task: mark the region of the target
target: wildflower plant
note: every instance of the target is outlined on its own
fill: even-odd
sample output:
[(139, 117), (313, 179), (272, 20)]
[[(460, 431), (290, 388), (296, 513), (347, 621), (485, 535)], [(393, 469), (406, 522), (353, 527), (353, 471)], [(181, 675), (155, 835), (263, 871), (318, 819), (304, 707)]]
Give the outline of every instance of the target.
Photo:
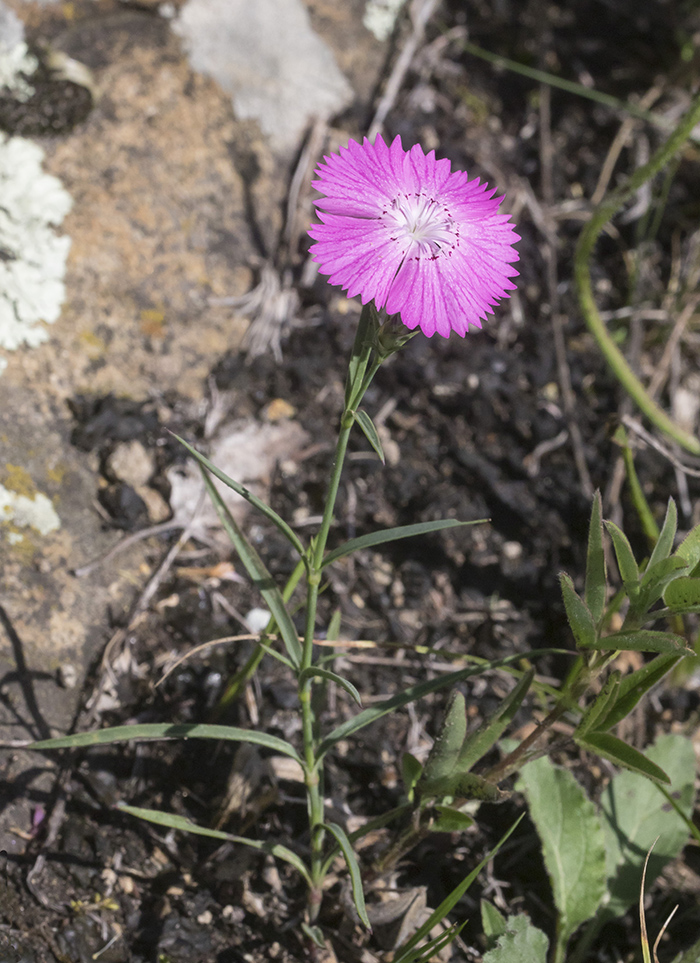
[[(480, 801), (499, 802), (513, 785), (507, 780), (533, 762), (518, 785), (528, 798), (551, 871), (559, 918), (553, 959), (560, 961), (575, 930), (606, 907), (608, 876), (622, 861), (615, 804), (604, 815), (618, 850), (606, 858), (606, 836), (593, 807), (570, 772), (554, 768), (546, 757), (563, 743), (550, 740), (557, 726), (565, 722), (571, 734), (564, 746), (603, 757), (652, 788), (666, 785), (675, 795), (676, 834), (663, 851), (669, 859), (685, 837), (692, 806), (692, 771), (683, 782), (675, 749), (647, 754), (621, 740), (612, 730), (689, 650), (682, 634), (682, 615), (700, 612), (700, 527), (692, 530), (674, 551), (677, 517), (672, 499), (650, 558), (640, 563), (621, 529), (603, 519), (600, 495), (592, 503), (585, 582), (581, 592), (568, 575), (561, 575), (562, 598), (571, 630), (558, 651), (572, 655), (572, 667), (559, 689), (538, 682), (535, 667), (544, 650), (488, 661), (466, 658), (456, 671), (397, 690), (384, 700), (363, 709), (361, 692), (313, 645), (321, 632), (336, 639), (339, 622), (318, 628), (318, 599), (329, 567), (355, 551), (473, 523), (447, 519), (375, 531), (328, 548), (349, 437), (357, 426), (383, 461), (381, 440), (370, 415), (360, 406), (381, 365), (417, 333), (466, 336), (470, 325), (478, 328), (514, 286), (517, 233), (492, 190), (417, 146), (405, 151), (398, 137), (389, 146), (381, 139), (350, 144), (322, 161), (317, 171), (319, 222), (311, 227), (312, 253), (324, 275), (363, 302), (349, 364), (322, 520), (316, 534), (307, 542), (276, 512), (180, 438), (197, 461), (221, 522), (271, 615), (251, 657), (230, 683), (224, 701), (235, 698), (266, 656), (280, 661), (296, 681), (302, 737), (294, 743), (265, 732), (218, 724), (150, 724), (123, 726), (35, 743), (34, 749), (87, 746), (136, 739), (191, 738), (251, 743), (294, 759), (303, 772), (308, 814), (308, 837), (302, 842), (253, 839), (198, 825), (181, 816), (125, 805), (120, 808), (157, 824), (252, 847), (292, 864), (309, 890), (304, 929), (309, 939), (323, 945), (319, 916), (327, 876), (339, 856), (345, 861), (359, 921), (370, 928), (362, 880), (390, 869), (430, 832), (460, 832), (473, 825)], [(324, 798), (324, 764), (337, 745), (386, 715), (441, 689), (452, 692), (441, 729), (425, 764), (406, 753), (403, 760), (404, 797), (400, 805), (352, 832), (328, 818)], [(215, 478), (239, 494), (276, 526), (299, 558), (285, 585), (276, 585), (259, 553), (231, 515), (214, 482)], [(430, 959), (459, 932), (456, 923), (432, 938), (429, 931), (452, 910), (483, 864), (479, 864), (395, 953), (397, 963)], [(470, 731), (462, 687), (472, 676), (498, 670), (512, 678), (513, 686), (492, 715)], [(517, 940), (528, 941), (529, 925), (521, 916), (505, 919), (486, 904), (483, 915), (491, 963), (520, 959)], [(325, 686), (339, 686), (359, 705), (356, 715), (325, 732), (317, 708)], [(534, 686), (546, 712), (520, 742), (505, 741), (509, 726)], [(354, 846), (362, 836), (379, 827), (390, 827), (392, 839), (372, 867), (362, 866)], [(613, 666), (618, 654), (625, 650), (653, 654), (639, 669), (624, 676)], [(610, 539), (622, 581), (616, 590), (609, 584), (605, 540)], [(300, 585), (304, 588), (301, 618), (297, 624), (288, 603)], [(543, 959), (548, 940), (540, 933), (532, 959)], [(569, 885), (580, 864), (586, 866), (580, 887)], [(583, 855), (576, 847), (583, 838), (591, 840)], [(674, 631), (656, 627), (671, 619)]]

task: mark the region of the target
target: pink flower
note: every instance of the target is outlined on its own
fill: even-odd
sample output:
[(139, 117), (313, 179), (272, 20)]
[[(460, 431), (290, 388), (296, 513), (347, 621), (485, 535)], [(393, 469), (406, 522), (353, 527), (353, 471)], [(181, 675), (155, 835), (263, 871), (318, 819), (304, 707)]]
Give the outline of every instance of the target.
[(419, 326), (426, 336), (438, 333), (447, 338), (452, 330), (464, 337), (471, 323), (477, 327), (514, 285), (509, 279), (519, 273), (510, 265), (519, 258), (512, 244), (519, 239), (507, 215), (497, 213), (501, 199), (477, 179), (470, 181), (466, 172), (451, 172), (449, 159), (436, 160), (433, 150), (426, 155), (418, 144), (406, 153), (397, 135), (390, 148), (379, 135), (372, 145), (366, 138), (361, 145), (351, 140), (339, 153), (325, 157), (316, 171), (318, 178), (312, 185), (326, 196), (316, 201), (320, 222), (308, 230), (315, 243), (311, 247), (312, 256), (331, 283), (341, 285), (350, 298), (359, 294), (363, 304), (371, 300), (390, 315), (398, 314), (409, 329)]

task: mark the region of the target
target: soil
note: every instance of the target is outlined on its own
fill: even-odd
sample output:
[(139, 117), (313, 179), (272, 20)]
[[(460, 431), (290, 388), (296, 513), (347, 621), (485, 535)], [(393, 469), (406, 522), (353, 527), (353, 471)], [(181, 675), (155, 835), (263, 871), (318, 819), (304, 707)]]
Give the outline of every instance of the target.
[[(571, 649), (557, 577), (564, 570), (581, 584), (592, 489), (604, 491), (606, 517), (621, 521), (640, 556), (648, 547), (620, 472), (620, 450), (611, 437), (621, 418), (633, 412), (581, 319), (571, 279), (574, 246), (606, 156), (623, 118), (617, 110), (538, 83), (463, 52), (462, 37), (488, 50), (622, 99), (639, 97), (657, 83), (661, 113), (682, 102), (697, 79), (697, 57), (681, 58), (700, 28), (697, 6), (654, 2), (453, 2), (441, 5), (386, 122), (386, 134), (428, 147), (504, 189), (521, 235), (519, 293), (484, 328), (463, 340), (416, 337), (380, 371), (364, 405), (380, 425), (388, 463), (382, 465), (359, 433), (352, 439), (331, 544), (384, 527), (448, 517), (487, 522), (360, 553), (334, 567), (319, 607), (320, 633), (340, 609), (342, 641), (371, 640), (375, 648), (346, 649), (341, 668), (369, 704), (405, 685), (445, 671), (466, 654), (488, 660), (548, 647)], [(30, 757), (19, 749), (3, 751), (3, 805), (23, 799), (25, 819), (4, 849), (0, 874), (0, 963), (237, 963), (390, 960), (391, 937), (363, 936), (350, 915), (343, 872), (333, 879), (320, 918), (330, 939), (325, 950), (314, 949), (301, 935), (305, 891), (293, 870), (255, 852), (143, 823), (117, 810), (118, 802), (173, 812), (233, 832), (307, 846), (302, 786), (260, 752), (192, 742), (139, 743)], [(172, 467), (186, 459), (166, 427), (204, 449), (206, 411), (268, 423), (280, 398), (310, 439), (304, 450), (276, 465), (268, 482), (272, 507), (310, 535), (321, 509), (358, 308), (303, 272), (306, 238), (297, 249), (278, 256), (277, 267), (288, 267), (300, 301), (295, 320), (281, 338), (282, 359), (215, 347), (199, 365), (201, 392), (153, 389), (150, 396), (76, 391), (70, 399), (71, 445), (92, 466), (105, 529), (133, 533), (152, 522), (143, 498), (108, 467), (118, 446), (135, 441), (156, 455), (150, 486), (168, 502)], [(179, 535), (165, 529), (147, 539), (140, 583), (101, 617), (103, 646), (87, 669), (73, 723), (79, 729), (140, 722), (221, 722), (258, 728), (293, 740), (298, 726), (294, 688), (280, 663), (266, 658), (245, 698), (221, 709), (227, 683), (252, 651), (249, 641), (191, 650), (212, 640), (244, 632), (240, 619), (262, 603), (229, 550), (191, 538), (181, 549), (137, 620), (131, 608)], [(600, 309), (608, 311), (613, 332), (645, 379), (658, 368), (673, 322), (690, 295), (700, 184), (697, 145), (686, 148), (667, 191), (657, 184), (634, 219), (621, 218), (597, 248), (594, 279)], [(440, 693), (385, 718), (338, 748), (329, 765), (326, 796), (339, 819), (377, 816), (400, 802), (402, 752), (425, 753), (442, 717), (446, 697)], [(488, 872), (478, 877), (453, 916), (470, 920), (445, 961), (481, 960), (479, 900), (484, 894), (553, 934), (551, 897), (533, 826), (525, 820)], [(524, 807), (517, 793), (503, 803), (482, 806), (473, 832), (432, 835), (406, 857), (393, 880), (402, 888), (423, 887), (432, 908), (480, 861)], [(656, 933), (675, 901), (684, 925), (671, 929), (663, 951), (667, 958), (700, 938), (698, 851), (689, 847), (654, 888), (647, 926)], [(645, 701), (626, 736), (641, 748), (669, 729), (695, 736), (698, 714), (697, 678), (692, 666)], [(700, 483), (652, 447), (640, 445), (634, 457), (641, 484), (658, 520), (671, 494), (679, 502), (683, 530), (698, 522)], [(266, 520), (249, 515), (246, 528), (275, 578), (286, 579), (295, 564), (288, 545)], [(669, 409), (693, 383), (700, 343), (691, 321), (677, 351), (661, 399)], [(596, 960), (630, 959), (639, 950), (633, 915), (606, 928), (590, 954)], [(463, 686), (474, 725), (497, 706), (503, 681), (495, 671)], [(633, 128), (613, 174), (613, 185), (661, 141), (659, 131), (640, 123)], [(364, 134), (375, 102), (366, 97), (335, 122), (333, 137)], [(610, 774), (566, 751), (560, 758), (596, 796)], [(323, 709), (323, 725), (334, 726), (355, 711), (347, 693), (337, 690)], [(549, 655), (536, 660), (539, 675), (561, 680), (571, 660)], [(406, 39), (405, 24), (386, 47), (386, 75)], [(665, 309), (667, 321), (636, 315), (618, 311), (628, 306)], [(389, 839), (379, 832), (362, 853), (367, 867)], [(308, 4), (320, 30), (334, 3)], [(241, 203), (253, 221), (260, 216), (253, 198)], [(516, 719), (516, 729), (532, 719), (530, 702)], [(556, 357), (556, 330), (561, 330), (566, 357)], [(202, 324), (183, 307), (179, 324)], [(575, 402), (569, 405), (564, 366)]]

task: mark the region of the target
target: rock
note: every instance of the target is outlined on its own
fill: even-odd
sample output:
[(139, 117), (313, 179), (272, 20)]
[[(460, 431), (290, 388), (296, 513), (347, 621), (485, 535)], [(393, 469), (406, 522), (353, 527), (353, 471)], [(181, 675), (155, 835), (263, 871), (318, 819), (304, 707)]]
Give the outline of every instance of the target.
[(135, 440), (117, 445), (107, 460), (107, 470), (116, 480), (124, 482), (136, 490), (148, 483), (156, 471), (154, 452), (146, 450), (141, 442)]

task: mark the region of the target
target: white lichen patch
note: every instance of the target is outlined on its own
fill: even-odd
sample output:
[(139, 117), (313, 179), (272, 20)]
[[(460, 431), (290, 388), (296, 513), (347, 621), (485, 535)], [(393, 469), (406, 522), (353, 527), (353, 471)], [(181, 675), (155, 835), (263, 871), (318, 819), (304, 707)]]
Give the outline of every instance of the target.
[[(36, 493), (32, 497), (9, 490), (0, 484), (0, 524), (12, 526), (12, 529), (31, 527), (41, 535), (46, 535), (60, 528), (60, 519), (56, 512), (50, 499), (43, 493)], [(16, 531), (10, 530), (7, 534), (8, 541), (12, 544), (17, 543), (22, 537)]]
[(398, 15), (407, 0), (368, 0), (363, 17), (363, 24), (380, 42), (388, 39), (394, 28)]
[(71, 199), (57, 178), (42, 171), (43, 151), (39, 146), (25, 139), (0, 135), (0, 347), (13, 351), (23, 344), (34, 346), (46, 340), (48, 336), (43, 323), (54, 323), (59, 316), (65, 296), (64, 275), (70, 239), (64, 236), (57, 236), (53, 228), (61, 223), (71, 206)]

